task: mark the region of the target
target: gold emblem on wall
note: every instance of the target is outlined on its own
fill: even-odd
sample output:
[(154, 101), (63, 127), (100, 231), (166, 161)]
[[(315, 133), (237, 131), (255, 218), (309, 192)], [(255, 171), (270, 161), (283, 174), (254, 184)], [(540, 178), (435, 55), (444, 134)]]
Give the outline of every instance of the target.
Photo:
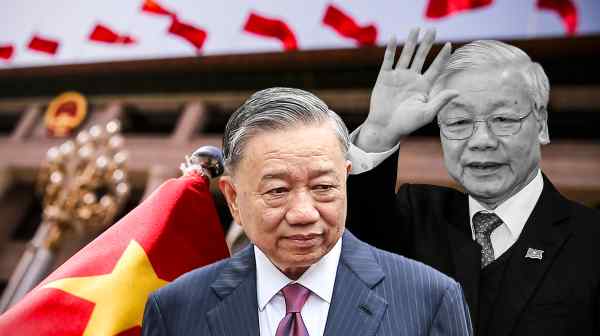
[(72, 92), (66, 92), (53, 99), (48, 106), (45, 116), (45, 125), (49, 135), (56, 137), (62, 137), (69, 136), (82, 122), (84, 120), (87, 113), (87, 101), (84, 96), (77, 92), (70, 91)]

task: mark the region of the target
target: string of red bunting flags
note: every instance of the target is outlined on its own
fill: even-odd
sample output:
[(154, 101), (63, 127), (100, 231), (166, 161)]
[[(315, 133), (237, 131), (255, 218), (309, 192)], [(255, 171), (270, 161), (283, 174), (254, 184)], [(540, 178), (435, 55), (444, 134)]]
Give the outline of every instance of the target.
[[(321, 21), (322, 25), (334, 30), (340, 37), (354, 40), (357, 46), (371, 46), (376, 44), (378, 31), (375, 24), (360, 25), (357, 20), (349, 15), (340, 7), (330, 4), (326, 8)], [(191, 45), (200, 54), (209, 33), (195, 23), (182, 21), (174, 10), (168, 9), (154, 0), (144, 0), (140, 9), (143, 14), (153, 15), (171, 20), (167, 33), (182, 39)], [(283, 50), (290, 51), (299, 49), (299, 42), (293, 28), (283, 20), (251, 11), (243, 27), (243, 31), (264, 38), (275, 39), (280, 42)], [(429, 0), (425, 9), (424, 15), (428, 19), (434, 20), (441, 19), (462, 12), (490, 6), (494, 0)], [(552, 11), (559, 15), (568, 34), (572, 35), (577, 32), (578, 22), (578, 12), (573, 0), (536, 0), (536, 8), (540, 10), (547, 10)], [(124, 46), (135, 45), (139, 40), (135, 37), (119, 31), (102, 23), (97, 23), (92, 29), (88, 37), (90, 42)], [(27, 43), (27, 49), (52, 56), (57, 54), (60, 48), (60, 41), (36, 32)], [(15, 56), (16, 48), (15, 44), (11, 43), (4, 44), (0, 43), (0, 60), (9, 61)]]

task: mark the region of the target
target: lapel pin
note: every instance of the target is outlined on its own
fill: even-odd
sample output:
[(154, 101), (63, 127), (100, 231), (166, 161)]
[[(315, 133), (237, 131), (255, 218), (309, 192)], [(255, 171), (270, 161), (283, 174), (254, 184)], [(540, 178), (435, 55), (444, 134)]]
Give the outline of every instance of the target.
[(527, 252), (526, 253), (525, 258), (537, 259), (542, 260), (543, 254), (544, 252), (545, 251), (532, 248), (528, 248)]

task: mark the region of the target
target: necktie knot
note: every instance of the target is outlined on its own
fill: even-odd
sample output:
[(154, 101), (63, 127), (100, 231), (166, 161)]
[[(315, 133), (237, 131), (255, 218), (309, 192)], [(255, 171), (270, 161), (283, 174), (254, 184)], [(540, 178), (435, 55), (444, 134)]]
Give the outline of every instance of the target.
[(286, 313), (300, 313), (304, 304), (307, 300), (310, 294), (310, 290), (296, 283), (285, 286), (282, 290), (283, 294), (286, 304)]
[(480, 234), (489, 237), (494, 230), (503, 223), (501, 219), (494, 213), (489, 213), (480, 211), (473, 216), (473, 222), (474, 230), (476, 234)]
[(301, 312), (303, 306), (307, 300), (310, 294), (310, 290), (298, 284), (294, 283), (295, 284), (289, 284), (282, 289), (282, 291), (286, 304), (286, 314), (280, 322), (276, 331), (276, 336), (309, 336), (307, 329), (302, 319)]

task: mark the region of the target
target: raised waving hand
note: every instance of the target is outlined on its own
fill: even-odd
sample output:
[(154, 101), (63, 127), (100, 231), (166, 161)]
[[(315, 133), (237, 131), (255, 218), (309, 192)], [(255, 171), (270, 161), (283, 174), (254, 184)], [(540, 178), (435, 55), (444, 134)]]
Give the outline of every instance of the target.
[(417, 43), (420, 29), (412, 29), (394, 67), (394, 61), (397, 44), (395, 38), (391, 39), (387, 46), (381, 68), (375, 85), (371, 95), (370, 110), (367, 118), (361, 129), (356, 142), (357, 146), (368, 152), (382, 152), (392, 147), (403, 137), (429, 123), (446, 104), (458, 95), (457, 91), (447, 90), (441, 91), (434, 96), (429, 95), (434, 82), (438, 78), (445, 66), (451, 53), (451, 46), (449, 42), (445, 44), (427, 70), (422, 74), (422, 70), (427, 56), (435, 40), (435, 30), (427, 30), (420, 44)]

